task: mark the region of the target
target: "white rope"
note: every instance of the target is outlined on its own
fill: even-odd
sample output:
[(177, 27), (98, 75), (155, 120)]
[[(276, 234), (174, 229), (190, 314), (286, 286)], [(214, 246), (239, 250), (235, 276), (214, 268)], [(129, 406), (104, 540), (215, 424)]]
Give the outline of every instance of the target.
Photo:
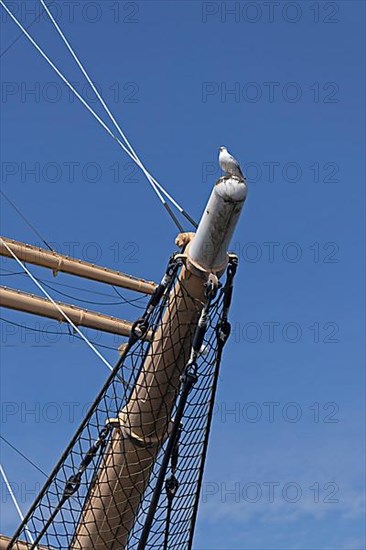
[(113, 368), (110, 364), (88, 339), (80, 330), (48, 293), (13, 251), (4, 240), (0, 236), (0, 241), (19, 265), (31, 279), (41, 291), (45, 296), (55, 307), (61, 314), (64, 318), (73, 328), (86, 343), (89, 347), (99, 358), (107, 367), (112, 372)]
[(59, 34), (80, 69), (108, 115), (121, 136), (129, 148), (133, 156), (136, 163), (140, 167), (151, 184), (155, 184), (161, 191), (182, 214), (184, 210), (156, 179), (149, 173), (145, 167), (123, 131), (110, 110), (94, 83), (69, 42), (46, 4), (45, 0), (39, 0)]
[[(36, 49), (53, 69), (79, 100), (88, 110), (114, 140), (116, 140), (119, 145), (129, 156), (133, 161), (137, 163), (136, 159), (130, 151), (113, 133), (100, 117), (97, 114), (77, 91), (42, 49), (36, 42), (5, 4), (3, 0), (0, 0), (1, 4), (12, 19), (21, 30)], [(151, 183), (152, 186), (163, 204), (166, 202), (154, 183)], [(139, 165), (142, 170), (143, 168)]]
[(135, 161), (141, 168), (144, 172), (146, 176), (149, 180), (152, 178), (151, 174), (145, 168), (127, 138), (114, 117), (94, 83), (91, 79), (85, 68), (79, 59), (77, 55), (58, 24), (53, 16), (44, 0), (40, 0), (43, 7), (68, 49), (80, 69), (94, 92), (104, 108), (108, 115), (129, 148), (133, 156)]
[(49, 9), (43, 0), (39, 0), (59, 33), (61, 37), (100, 101), (110, 118), (129, 148), (125, 147), (123, 143), (113, 133), (104, 122), (76, 90), (42, 49), (30, 35), (2, 0), (0, 2), (8, 14), (25, 35), (32, 44), (74, 94), (102, 126), (108, 133), (140, 168), (143, 172), (162, 203), (166, 207), (166, 202), (161, 193), (163, 193), (174, 205), (192, 224), (196, 226), (195, 222), (175, 200), (147, 170), (140, 160), (126, 136), (123, 132), (100, 94), (86, 71), (52, 15)]
[[(0, 465), (0, 471), (3, 478), (5, 484), (13, 502), (22, 523), (24, 520), (24, 516), (20, 508), (14, 493), (12, 489), (11, 485), (8, 480), (4, 470), (1, 464)], [(25, 526), (25, 531), (27, 534), (32, 545), (34, 544), (34, 540), (27, 526)]]

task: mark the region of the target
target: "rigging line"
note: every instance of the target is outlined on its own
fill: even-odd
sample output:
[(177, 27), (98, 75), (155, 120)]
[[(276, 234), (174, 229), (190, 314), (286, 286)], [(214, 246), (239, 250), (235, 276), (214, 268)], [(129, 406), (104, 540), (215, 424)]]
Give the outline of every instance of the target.
[[(101, 118), (90, 106), (66, 78), (37, 43), (35, 41), (6, 5), (3, 0), (0, 0), (1, 4), (12, 19), (16, 24), (24, 33), (27, 38), (47, 62), (55, 71), (61, 79), (88, 110), (96, 119), (106, 131), (120, 146), (130, 157), (133, 160), (135, 160), (132, 154), (119, 139), (110, 129)], [(151, 184), (162, 203), (165, 204), (166, 202), (160, 192), (156, 187), (155, 184)]]
[(110, 364), (99, 351), (88, 339), (73, 322), (62, 309), (53, 299), (27, 268), (2, 238), (0, 236), (0, 240), (5, 247), (17, 262), (46, 297), (56, 308), (61, 314), (65, 319), (73, 328), (85, 342), (88, 346), (99, 358), (107, 367), (109, 370), (113, 371), (113, 368)]
[[(24, 272), (10, 272), (8, 273), (0, 273), (0, 277), (12, 276), (23, 275), (24, 275)], [(0, 268), (3, 272), (4, 271), (3, 268)]]
[(0, 435), (0, 438), (10, 447), (17, 453), (25, 460), (29, 463), (36, 469), (44, 476), (48, 479), (49, 476), (39, 467), (31, 460), (16, 447), (7, 440), (4, 436)]
[(113, 285), (112, 286), (112, 287), (115, 292), (119, 297), (123, 299), (123, 296), (121, 292)]
[(161, 191), (190, 223), (197, 228), (197, 224), (189, 215), (147, 170), (129, 141), (126, 135), (122, 130), (94, 83), (69, 42), (55, 19), (49, 9), (49, 8), (44, 0), (40, 0), (42, 5), (66, 46), (96, 95), (114, 125), (129, 148), (135, 161), (143, 171), (145, 175), (152, 185), (153, 182)]
[(1, 189), (0, 192), (1, 194), (25, 222), (41, 240), (46, 246), (50, 251), (54, 252), (54, 251), (49, 244), (42, 236), (38, 230), (35, 227), (25, 216), (20, 210), (9, 198)]
[[(121, 301), (105, 302), (107, 301), (100, 302), (93, 300), (88, 300), (75, 296), (66, 293), (54, 288), (53, 284), (58, 284), (58, 286), (70, 286), (68, 285), (63, 285), (59, 283), (54, 283), (50, 284), (49, 282), (39, 278), (34, 277), (46, 287), (60, 295), (76, 301), (88, 304), (100, 306), (116, 306), (128, 304), (132, 307), (142, 310), (144, 310), (146, 306), (133, 303), (136, 300), (129, 300), (120, 295)], [(0, 272), (0, 278), (9, 276), (26, 275), (24, 272), (12, 272), (4, 274)], [(87, 291), (80, 288), (77, 290), (93, 293), (92, 291)], [(113, 297), (112, 294), (108, 296)]]
[(0, 435), (0, 439), (1, 439), (11, 448), (24, 459), (30, 464), (47, 478), (48, 478), (48, 475), (30, 459), (24, 454), (14, 445), (7, 440), (4, 436)]
[[(46, 330), (44, 329), (38, 329), (25, 324), (22, 324), (11, 321), (1, 316), (0, 315), (0, 320), (10, 325), (15, 326), (19, 328), (28, 330), (35, 332), (49, 335), (66, 336), (70, 336), (70, 333)], [(95, 343), (96, 346), (114, 351), (115, 351), (119, 348), (103, 344)], [(79, 340), (83, 340), (76, 334), (71, 334), (72, 337)], [(51, 343), (55, 343), (53, 340)]]
[(72, 300), (74, 300), (91, 305), (115, 306), (124, 304), (128, 304), (136, 308), (141, 309), (145, 309), (145, 307), (131, 303), (127, 300), (123, 298), (119, 301), (109, 302), (98, 302), (96, 301), (83, 299), (58, 290), (48, 283), (37, 278), (37, 280), (42, 282), (45, 287), (50, 289), (59, 294)]
[[(4, 56), (9, 49), (24, 35), (22, 33), (16, 37), (0, 54), (0, 58)], [(44, 10), (42, 10), (31, 22), (26, 28), (27, 28), (27, 31), (35, 22), (39, 21), (44, 12)], [(53, 5), (55, 0), (53, 0), (50, 4), (50, 6)]]
[(112, 287), (115, 292), (120, 298), (126, 302), (126, 301), (132, 306), (141, 309), (142, 309), (147, 306), (145, 305), (143, 306), (139, 304), (132, 303), (147, 297), (147, 295), (130, 300), (127, 300), (123, 295), (116, 287), (112, 285)]
[[(54, 285), (81, 291), (87, 293), (95, 295), (105, 296), (110, 298), (114, 298), (115, 296), (107, 293), (94, 290), (85, 289), (81, 287), (76, 286), (58, 282), (52, 281), (52, 285)], [(19, 275), (26, 276), (26, 272), (25, 274), (24, 271), (17, 272), (13, 272), (5, 268), (0, 267), (0, 277), (9, 276), (17, 276)], [(133, 302), (137, 302), (145, 299), (149, 296), (145, 294), (136, 298), (130, 299), (124, 297), (122, 293), (117, 293), (122, 300), (131, 305), (133, 305)], [(50, 281), (40, 278), (36, 278), (42, 283), (50, 283)], [(144, 306), (134, 306), (141, 308)], [(94, 303), (99, 305), (98, 301)], [(2, 274), (1, 271), (7, 272)], [(112, 287), (116, 290), (113, 286)]]
[[(137, 161), (131, 152), (110, 129), (101, 118), (90, 106), (78, 92), (50, 59), (47, 55), (31, 36), (6, 5), (3, 0), (0, 0), (2, 6), (19, 28), (23, 31), (25, 35), (31, 43), (58, 75), (61, 79), (88, 110), (107, 132), (129, 156), (143, 171), (146, 176), (146, 170), (141, 163)], [(181, 226), (177, 225), (175, 217), (171, 215), (171, 210), (166, 207), (167, 202), (152, 179), (147, 178), (151, 185), (151, 186), (177, 226), (181, 233)]]
[[(12, 489), (11, 485), (8, 480), (4, 470), (1, 464), (0, 465), (0, 472), (4, 480), (4, 482), (11, 497), (14, 505), (22, 522), (24, 521), (24, 516), (20, 508), (14, 493)], [(34, 540), (26, 524), (25, 527), (25, 531), (32, 545), (34, 544)]]

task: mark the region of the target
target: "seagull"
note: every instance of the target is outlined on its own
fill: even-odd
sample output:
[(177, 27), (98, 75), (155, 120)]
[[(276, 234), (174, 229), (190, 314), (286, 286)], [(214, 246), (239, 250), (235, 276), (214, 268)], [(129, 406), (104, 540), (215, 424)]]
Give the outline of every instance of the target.
[(219, 162), (221, 169), (229, 175), (233, 175), (239, 177), (240, 180), (245, 181), (245, 179), (238, 162), (228, 151), (227, 148), (222, 146), (219, 150)]

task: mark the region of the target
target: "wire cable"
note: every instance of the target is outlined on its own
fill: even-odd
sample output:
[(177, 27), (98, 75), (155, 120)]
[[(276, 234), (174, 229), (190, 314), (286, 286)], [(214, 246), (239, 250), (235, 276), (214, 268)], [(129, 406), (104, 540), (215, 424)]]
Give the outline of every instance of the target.
[[(10, 325), (15, 326), (19, 328), (24, 329), (43, 334), (61, 336), (70, 336), (70, 333), (46, 330), (44, 329), (40, 329), (24, 324), (17, 323), (9, 320), (1, 316), (0, 315), (0, 320)], [(96, 346), (114, 351), (118, 350), (116, 347), (110, 346), (103, 344), (95, 344)], [(73, 338), (80, 340), (83, 340), (76, 334), (72, 334)], [(56, 342), (51, 342), (54, 343)]]
[(0, 438), (11, 448), (20, 456), (31, 465), (36, 469), (44, 476), (48, 479), (48, 475), (30, 459), (23, 453), (14, 445), (9, 442), (4, 436), (0, 435)]
[[(2, 0), (0, 0), (0, 3), (11, 18), (22, 31), (31, 43), (58, 75), (61, 79), (88, 110), (105, 130), (118, 144), (128, 155), (143, 171), (146, 176), (146, 169), (139, 163), (131, 152), (110, 129), (101, 118), (90, 106), (85, 100), (77, 91), (37, 43), (27, 31), (24, 27)], [(148, 178), (153, 189), (181, 233), (184, 230), (172, 212), (163, 196), (154, 182)]]
[[(133, 160), (135, 160), (131, 153), (118, 138), (113, 133), (100, 117), (90, 106), (66, 78), (37, 43), (35, 41), (6, 5), (3, 0), (0, 0), (1, 4), (9, 15), (17, 25), (24, 33), (27, 38), (42, 56), (74, 94), (96, 119), (106, 131), (120, 146), (130, 157)], [(153, 187), (162, 203), (165, 204), (165, 200), (157, 188)]]
[(127, 300), (123, 298), (117, 302), (98, 302), (94, 300), (88, 300), (77, 297), (61, 291), (56, 289), (48, 283), (37, 278), (37, 280), (42, 282), (43, 285), (51, 290), (64, 297), (84, 303), (91, 305), (115, 306), (116, 306), (128, 303), (133, 307), (140, 309), (145, 309), (145, 307), (131, 303)]
[(20, 210), (10, 199), (1, 189), (0, 192), (1, 194), (25, 222), (41, 240), (50, 251), (54, 252), (54, 251), (47, 241), (44, 239), (40, 233), (35, 227), (25, 216)]
[(48, 475), (30, 459), (24, 454), (14, 445), (7, 440), (4, 436), (0, 435), (0, 439), (1, 439), (12, 449), (20, 456), (24, 459), (47, 478), (48, 478)]
[(114, 125), (130, 150), (136, 163), (141, 169), (151, 184), (152, 185), (156, 185), (160, 190), (174, 205), (180, 212), (193, 226), (197, 227), (197, 224), (164, 188), (147, 170), (129, 141), (126, 135), (122, 130), (94, 83), (69, 42), (55, 19), (49, 9), (45, 1), (46, 0), (40, 0), (40, 2), (63, 41), (94, 92)]
[(0, 240), (5, 247), (12, 256), (22, 268), (50, 302), (52, 303), (65, 319), (81, 337), (92, 351), (97, 355), (102, 362), (106, 365), (109, 370), (113, 371), (113, 368), (110, 364), (99, 351), (88, 339), (73, 322), (62, 309), (53, 299), (38, 281), (2, 238), (0, 236)]
[[(58, 291), (54, 287), (54, 285), (79, 291), (95, 295), (104, 296), (110, 298), (114, 298), (115, 296), (111, 294), (94, 290), (86, 289), (78, 286), (52, 281), (52, 283), (50, 281), (40, 278), (36, 277), (38, 281), (49, 286), (53, 290)], [(135, 302), (139, 302), (148, 298), (148, 295), (144, 294), (135, 298), (128, 299), (121, 293), (112, 285), (112, 287), (120, 298), (121, 298), (122, 302), (115, 302), (110, 304), (105, 302), (89, 302), (95, 305), (121, 305), (123, 302), (137, 308), (141, 309), (145, 309), (145, 306), (134, 304)], [(5, 273), (0, 273), (0, 277), (11, 276), (26, 276), (27, 274), (22, 271), (17, 272), (13, 272), (4, 268), (0, 267), (0, 271), (7, 272)], [(82, 301), (78, 297), (69, 297), (73, 299)], [(53, 286), (51, 287), (51, 283)]]
[[(22, 33), (21, 33), (0, 53), (0, 58), (4, 56), (9, 50), (23, 35)], [(44, 12), (44, 10), (37, 15), (36, 16), (26, 28), (29, 29), (34, 23), (39, 21)], [(48, 5), (50, 6), (54, 4), (55, 0), (54, 0)]]
[[(24, 275), (24, 272), (10, 272), (10, 270), (9, 273), (0, 273), (0, 277), (13, 276)], [(7, 271), (9, 270), (5, 270), (2, 268), (0, 268), (3, 271)]]

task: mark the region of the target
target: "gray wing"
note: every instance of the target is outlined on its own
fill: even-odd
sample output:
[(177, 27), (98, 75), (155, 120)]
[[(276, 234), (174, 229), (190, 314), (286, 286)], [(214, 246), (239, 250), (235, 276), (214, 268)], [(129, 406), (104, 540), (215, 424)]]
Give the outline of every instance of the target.
[(233, 157), (231, 157), (237, 171), (241, 178), (244, 180), (244, 176), (241, 169), (239, 162)]

